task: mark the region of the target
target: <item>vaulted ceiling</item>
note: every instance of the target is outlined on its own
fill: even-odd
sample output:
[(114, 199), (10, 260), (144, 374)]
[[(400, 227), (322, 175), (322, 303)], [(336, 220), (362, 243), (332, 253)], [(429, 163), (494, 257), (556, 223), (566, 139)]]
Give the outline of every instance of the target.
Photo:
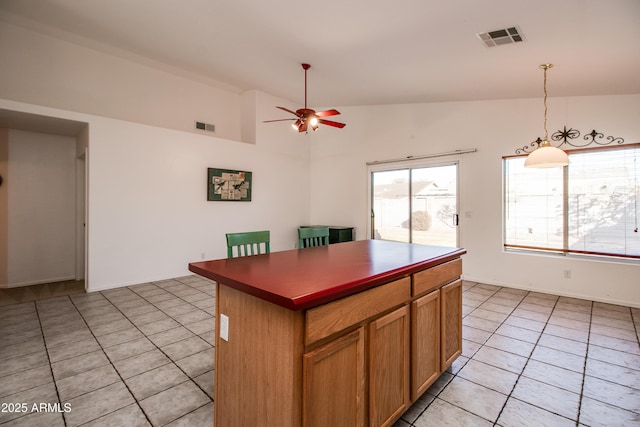
[[(303, 101), (303, 72), (299, 64), (305, 62), (313, 65), (308, 73), (309, 105), (335, 106), (541, 97), (543, 76), (538, 64), (549, 62), (555, 65), (548, 73), (549, 96), (572, 96), (640, 93), (640, 0), (547, 0), (525, 1), (503, 0), (403, 0), (391, 1), (363, 0), (304, 2), (285, 0), (108, 0), (1, 0), (0, 5), (0, 36), (3, 23), (10, 22), (93, 48), (139, 61), (237, 92), (256, 89), (299, 103)], [(477, 34), (515, 27), (523, 41), (488, 47)]]

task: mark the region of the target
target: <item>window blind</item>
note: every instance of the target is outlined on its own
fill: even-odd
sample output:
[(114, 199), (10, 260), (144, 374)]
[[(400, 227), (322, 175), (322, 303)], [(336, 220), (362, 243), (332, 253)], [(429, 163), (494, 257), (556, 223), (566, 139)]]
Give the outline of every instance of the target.
[(504, 247), (550, 251), (568, 254), (573, 253), (632, 258), (640, 258), (640, 232), (638, 228), (638, 216), (640, 212), (640, 144), (630, 144), (625, 146), (607, 147), (569, 151), (569, 164), (566, 168), (532, 169), (524, 167), (525, 156), (504, 157)]

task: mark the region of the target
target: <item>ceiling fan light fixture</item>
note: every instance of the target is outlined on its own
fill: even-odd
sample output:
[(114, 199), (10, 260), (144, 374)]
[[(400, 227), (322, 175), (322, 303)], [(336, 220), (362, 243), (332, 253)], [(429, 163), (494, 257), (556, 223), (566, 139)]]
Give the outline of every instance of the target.
[(568, 155), (561, 149), (551, 146), (548, 138), (547, 121), (547, 92), (546, 85), (547, 79), (546, 74), (548, 69), (554, 66), (551, 64), (547, 63), (538, 66), (544, 70), (543, 90), (544, 96), (543, 100), (544, 108), (544, 118), (543, 122), (544, 132), (544, 139), (541, 141), (539, 140), (538, 148), (528, 155), (525, 161), (525, 167), (536, 168), (563, 167), (569, 164)]
[(305, 63), (301, 64), (305, 74), (304, 97), (304, 108), (300, 108), (295, 111), (289, 109), (285, 107), (277, 106), (275, 107), (297, 117), (298, 118), (267, 120), (263, 121), (263, 123), (286, 121), (295, 120), (292, 126), (293, 129), (301, 133), (303, 132), (307, 133), (310, 126), (313, 131), (317, 130), (320, 124), (340, 128), (344, 128), (346, 124), (326, 119), (324, 118), (341, 114), (338, 110), (332, 109), (317, 112), (312, 109), (307, 107), (307, 71), (311, 66)]

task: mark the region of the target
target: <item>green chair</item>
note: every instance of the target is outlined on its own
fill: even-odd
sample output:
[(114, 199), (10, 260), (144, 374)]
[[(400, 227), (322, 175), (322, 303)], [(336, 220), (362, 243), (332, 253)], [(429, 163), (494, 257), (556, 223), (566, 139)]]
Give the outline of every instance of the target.
[(303, 248), (327, 245), (329, 244), (329, 227), (298, 227), (299, 244), (299, 248)]
[[(236, 233), (226, 233), (228, 259), (229, 258), (252, 255), (256, 255), (270, 252), (270, 231), (265, 231), (248, 232)], [(234, 257), (234, 246), (236, 254)]]

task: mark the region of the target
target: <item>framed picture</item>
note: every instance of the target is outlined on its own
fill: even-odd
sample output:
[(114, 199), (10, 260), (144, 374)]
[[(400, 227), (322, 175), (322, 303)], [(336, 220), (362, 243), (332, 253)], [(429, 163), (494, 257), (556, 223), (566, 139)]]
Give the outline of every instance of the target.
[(208, 168), (208, 190), (207, 201), (251, 201), (252, 181), (252, 172), (212, 168)]

